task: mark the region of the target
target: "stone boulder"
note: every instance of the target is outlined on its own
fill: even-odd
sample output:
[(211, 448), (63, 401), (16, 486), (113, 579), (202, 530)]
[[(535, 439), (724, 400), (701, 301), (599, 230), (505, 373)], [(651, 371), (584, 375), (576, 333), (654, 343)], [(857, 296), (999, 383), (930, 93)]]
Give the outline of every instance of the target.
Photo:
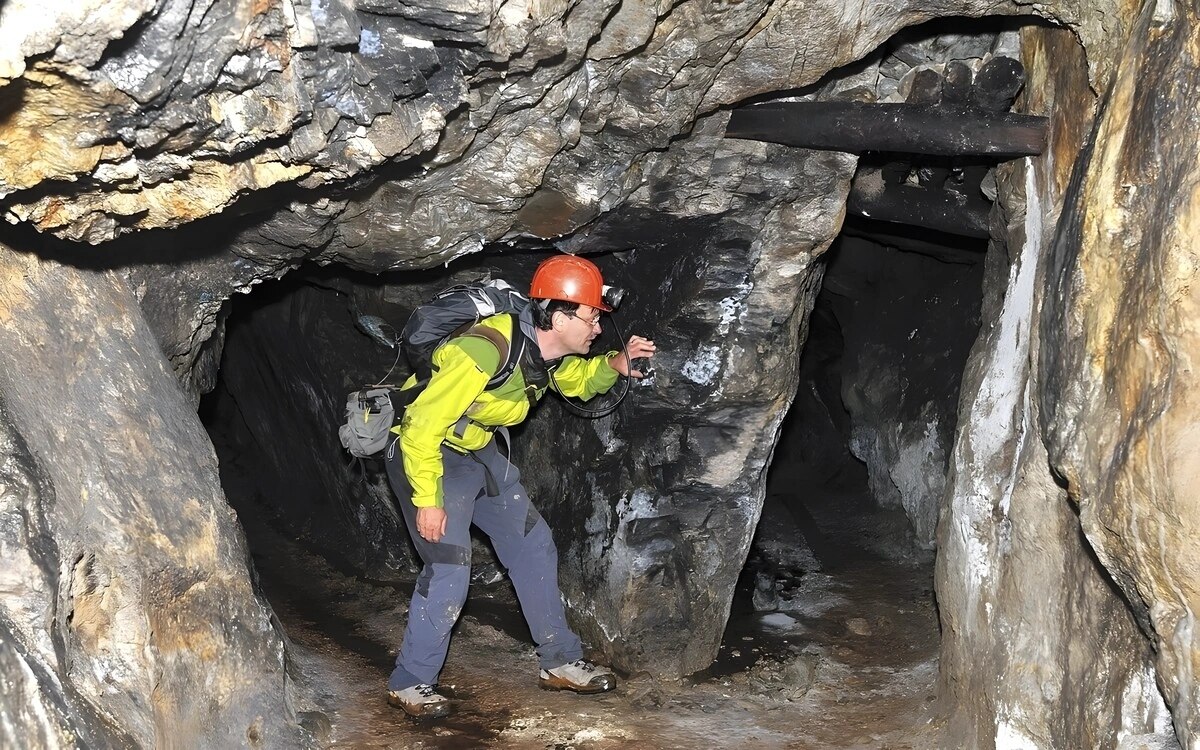
[(0, 386), (5, 470), (0, 490), (4, 636), (5, 714), (17, 717), (14, 745), (158, 746), (186, 736), (197, 747), (302, 745), (305, 741), (295, 722), (282, 638), (267, 606), (253, 590), (246, 546), (236, 518), (221, 493), (213, 448), (194, 410), (181, 391), (124, 280), (110, 272), (84, 271), (4, 247), (0, 249)]

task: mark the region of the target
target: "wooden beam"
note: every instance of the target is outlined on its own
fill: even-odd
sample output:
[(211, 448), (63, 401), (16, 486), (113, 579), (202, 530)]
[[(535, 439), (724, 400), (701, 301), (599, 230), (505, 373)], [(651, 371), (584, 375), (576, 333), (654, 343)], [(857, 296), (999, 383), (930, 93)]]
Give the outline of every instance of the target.
[(915, 228), (864, 219), (848, 214), (841, 230), (842, 235), (864, 239), (879, 245), (907, 252), (914, 252), (949, 263), (970, 264), (981, 261), (987, 248), (987, 242), (979, 238), (965, 238), (961, 235), (951, 235), (922, 228)]
[(1047, 117), (984, 111), (975, 108), (897, 103), (837, 102), (771, 102), (734, 110), (724, 137), (760, 140), (798, 147), (856, 153), (876, 151), (944, 156), (985, 156), (1003, 159), (1040, 154), (1046, 146)]
[(1025, 81), (1024, 68), (1019, 61), (1005, 57), (996, 57), (984, 65), (975, 79), (971, 94), (972, 103), (978, 108), (997, 112), (1009, 110)]
[(879, 221), (921, 227), (951, 234), (980, 238), (989, 238), (989, 216), (991, 205), (983, 196), (971, 197), (954, 192), (885, 182), (881, 171), (875, 167), (860, 170), (854, 179), (847, 202), (847, 213)]

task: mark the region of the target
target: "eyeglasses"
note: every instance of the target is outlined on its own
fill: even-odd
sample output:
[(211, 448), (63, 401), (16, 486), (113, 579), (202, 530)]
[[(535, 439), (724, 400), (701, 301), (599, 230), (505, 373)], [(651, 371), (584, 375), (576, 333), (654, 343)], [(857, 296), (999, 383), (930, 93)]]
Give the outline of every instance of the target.
[(576, 318), (583, 322), (591, 328), (599, 326), (601, 314), (602, 312), (597, 310), (592, 318), (590, 319), (583, 317), (574, 312), (563, 312), (570, 317)]

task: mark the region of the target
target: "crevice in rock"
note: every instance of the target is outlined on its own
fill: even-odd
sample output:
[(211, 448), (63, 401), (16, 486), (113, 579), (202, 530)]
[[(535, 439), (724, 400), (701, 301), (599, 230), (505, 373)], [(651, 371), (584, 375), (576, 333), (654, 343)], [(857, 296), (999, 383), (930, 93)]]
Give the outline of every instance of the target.
[[(914, 675), (936, 662), (938, 636), (933, 597), (933, 531), (945, 490), (962, 371), (980, 324), (982, 242), (954, 237), (934, 255), (903, 251), (857, 235), (843, 234), (824, 258), (825, 278), (809, 321), (808, 337), (799, 361), (800, 383), (770, 464), (762, 515), (734, 600), (733, 612), (718, 661), (707, 673), (733, 681), (765, 682), (796, 697), (811, 687), (813, 670), (830, 670), (850, 661), (869, 672), (880, 667)], [(830, 643), (831, 633), (850, 633), (851, 643)], [(933, 256), (950, 256), (959, 262), (948, 263)]]

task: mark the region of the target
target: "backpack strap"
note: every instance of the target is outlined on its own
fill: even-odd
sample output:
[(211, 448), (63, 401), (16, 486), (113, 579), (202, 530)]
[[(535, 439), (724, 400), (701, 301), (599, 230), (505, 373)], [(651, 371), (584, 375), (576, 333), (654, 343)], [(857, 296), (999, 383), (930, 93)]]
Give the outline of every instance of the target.
[(515, 316), (511, 316), (513, 325), (513, 341), (519, 342), (517, 346), (513, 346), (503, 334), (491, 327), (480, 325), (473, 325), (458, 335), (465, 336), (471, 336), (487, 340), (496, 348), (499, 355), (500, 364), (496, 372), (487, 383), (487, 390), (493, 390), (504, 384), (514, 372), (524, 350), (525, 344), (524, 337), (517, 327), (519, 323)]
[[(513, 337), (520, 344), (512, 347), (509, 341), (500, 332), (493, 328), (476, 324), (466, 324), (447, 336), (446, 341), (461, 336), (471, 336), (487, 340), (496, 348), (500, 356), (500, 366), (488, 382), (484, 390), (493, 390), (503, 385), (511, 376), (519, 364), (527, 349), (527, 337), (518, 329), (519, 321), (516, 315), (510, 314), (513, 320)], [(417, 372), (418, 382), (408, 389), (393, 389), (392, 394), (392, 402), (396, 415), (401, 414), (404, 408), (413, 402), (420, 393), (427, 387), (432, 376), (432, 370), (423, 375)], [(536, 403), (536, 399), (528, 390), (526, 394), (532, 405)], [(459, 431), (465, 428), (466, 422), (457, 425)]]

